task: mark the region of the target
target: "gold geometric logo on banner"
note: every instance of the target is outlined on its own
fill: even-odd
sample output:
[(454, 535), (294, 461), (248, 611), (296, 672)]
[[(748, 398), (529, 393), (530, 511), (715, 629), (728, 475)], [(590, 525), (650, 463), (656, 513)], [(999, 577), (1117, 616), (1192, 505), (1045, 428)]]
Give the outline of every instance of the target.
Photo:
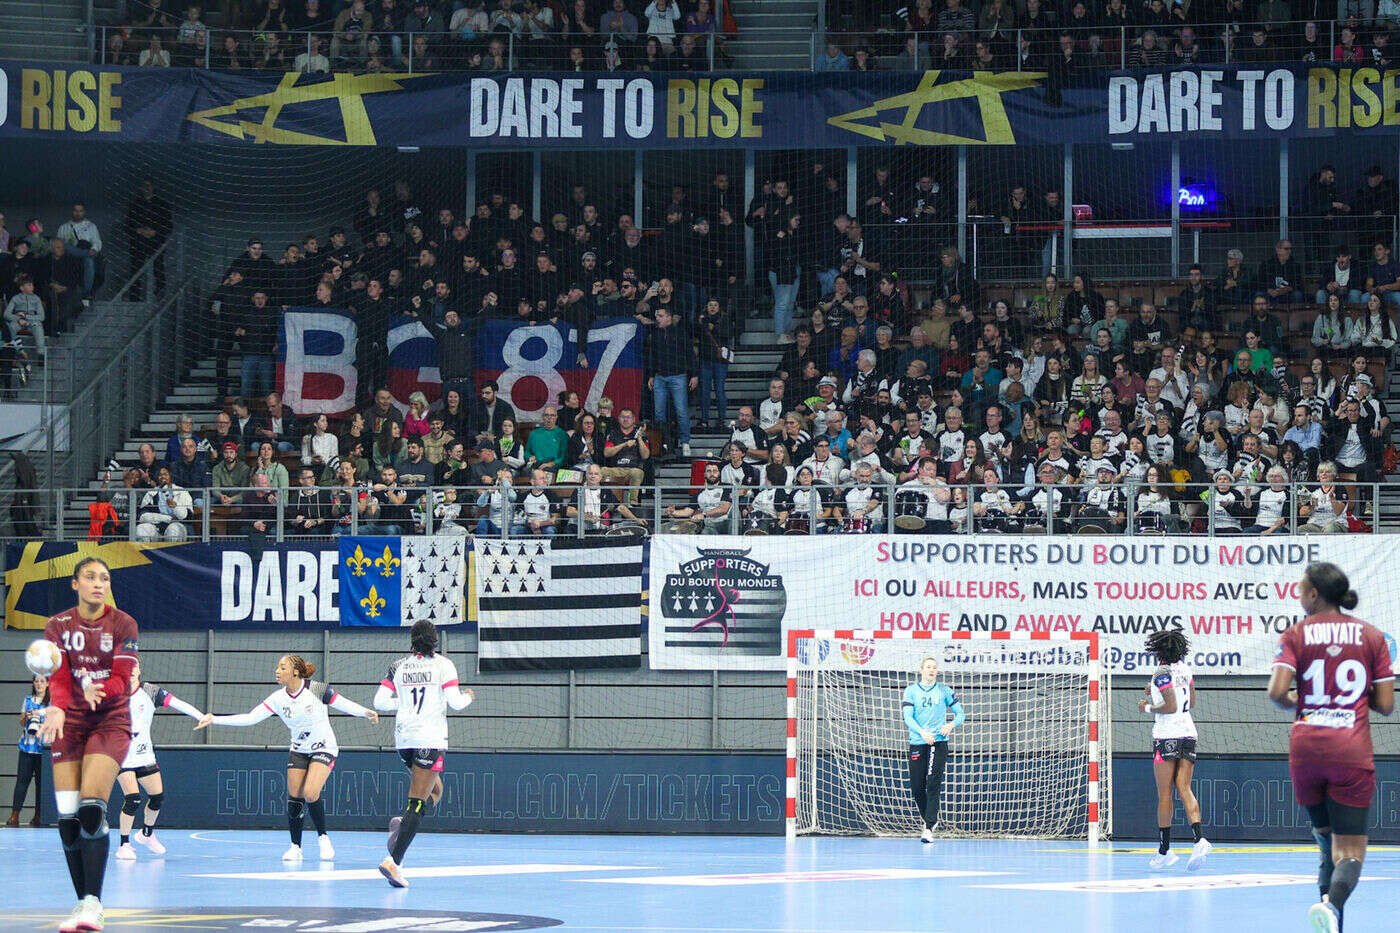
[[(413, 76), (392, 74), (334, 74), (327, 80), (299, 84), (300, 74), (286, 74), (273, 91), (239, 99), (228, 104), (188, 114), (187, 119), (207, 128), (245, 141), (291, 145), (375, 146), (377, 140), (363, 101), (363, 95), (404, 90), (401, 81)], [(345, 135), (343, 139), (300, 132), (278, 127), (277, 123), (284, 110), (292, 106), (331, 100), (338, 102)], [(243, 119), (239, 115), (250, 111), (262, 111), (261, 118), (256, 120)]]
[[(950, 145), (1013, 145), (1016, 141), (1002, 98), (1003, 93), (1037, 87), (1046, 74), (1033, 72), (977, 73), (968, 78), (937, 84), (939, 70), (925, 72), (916, 89), (910, 92), (879, 100), (870, 106), (829, 118), (827, 124), (883, 142), (927, 146)], [(985, 138), (968, 137), (922, 129), (916, 126), (924, 106), (969, 98), (975, 99), (979, 107)], [(881, 112), (904, 108), (903, 118), (896, 123), (879, 119)]]

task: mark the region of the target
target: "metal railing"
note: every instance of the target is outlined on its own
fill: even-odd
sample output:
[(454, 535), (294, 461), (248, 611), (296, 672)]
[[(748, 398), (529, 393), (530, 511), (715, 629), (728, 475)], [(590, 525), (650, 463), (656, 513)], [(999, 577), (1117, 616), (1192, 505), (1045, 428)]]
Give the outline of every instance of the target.
[[(1400, 530), (1400, 484), (1339, 480), (1345, 512), (1323, 520), (1331, 501), (1318, 499), (1319, 483), (1271, 483), (1263, 476), (1242, 475), (1229, 485), (1166, 482), (1150, 489), (1134, 476), (1110, 483), (961, 483), (873, 482), (848, 501), (854, 481), (778, 491), (763, 487), (718, 486), (722, 499), (698, 495), (704, 487), (639, 485), (551, 485), (534, 489), (528, 484), (459, 487), (370, 484), (324, 487), (127, 488), (18, 490), (10, 509), (10, 538), (58, 540), (213, 541), (258, 538), (269, 541), (326, 540), (341, 535), (455, 534), (483, 537), (625, 534), (811, 535), (864, 533), (1199, 534), (1214, 536), (1247, 533), (1279, 534)], [(548, 497), (547, 503), (525, 501), (535, 491)], [(1232, 489), (1242, 501), (1222, 504)]]

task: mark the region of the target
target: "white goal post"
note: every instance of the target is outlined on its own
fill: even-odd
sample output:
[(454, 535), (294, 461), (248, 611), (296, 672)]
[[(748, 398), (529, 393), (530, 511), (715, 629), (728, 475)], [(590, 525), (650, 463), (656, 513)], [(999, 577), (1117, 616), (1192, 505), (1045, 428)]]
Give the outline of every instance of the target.
[(1070, 632), (873, 631), (808, 629), (787, 632), (786, 832), (790, 839), (801, 833), (910, 836), (919, 834), (923, 823), (909, 788), (909, 734), (902, 718), (903, 690), (916, 679), (923, 656), (939, 660), (939, 680), (953, 689), (966, 712), (966, 721), (950, 738), (938, 829), (940, 834), (987, 837), (1084, 838), (1092, 845), (1111, 834), (1110, 808), (1111, 748), (1108, 673), (1100, 660), (1098, 633)]

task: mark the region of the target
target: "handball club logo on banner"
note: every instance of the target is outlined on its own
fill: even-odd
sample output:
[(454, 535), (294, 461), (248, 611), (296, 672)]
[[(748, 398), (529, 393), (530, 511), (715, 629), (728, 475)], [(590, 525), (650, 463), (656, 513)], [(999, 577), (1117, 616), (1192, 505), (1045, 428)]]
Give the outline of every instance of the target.
[(668, 646), (722, 650), (727, 653), (775, 655), (782, 654), (782, 621), (786, 607), (786, 593), (781, 575), (770, 571), (769, 566), (749, 557), (750, 550), (696, 548), (698, 556), (679, 565), (675, 573), (667, 573), (659, 602)]

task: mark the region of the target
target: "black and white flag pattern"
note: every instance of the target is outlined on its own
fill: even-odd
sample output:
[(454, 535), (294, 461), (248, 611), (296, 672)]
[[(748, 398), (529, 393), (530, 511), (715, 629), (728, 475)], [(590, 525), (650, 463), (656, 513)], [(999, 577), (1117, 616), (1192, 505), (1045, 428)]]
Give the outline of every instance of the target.
[(401, 554), (403, 565), (400, 625), (411, 626), (420, 619), (427, 619), (440, 626), (463, 623), (465, 614), (464, 597), (467, 572), (466, 537), (442, 536), (406, 536), (401, 538)]
[(479, 635), (478, 672), (513, 670), (554, 670), (640, 667), (641, 637), (642, 546), (635, 538), (556, 538), (525, 540), (476, 540), (475, 586), (478, 604)]

